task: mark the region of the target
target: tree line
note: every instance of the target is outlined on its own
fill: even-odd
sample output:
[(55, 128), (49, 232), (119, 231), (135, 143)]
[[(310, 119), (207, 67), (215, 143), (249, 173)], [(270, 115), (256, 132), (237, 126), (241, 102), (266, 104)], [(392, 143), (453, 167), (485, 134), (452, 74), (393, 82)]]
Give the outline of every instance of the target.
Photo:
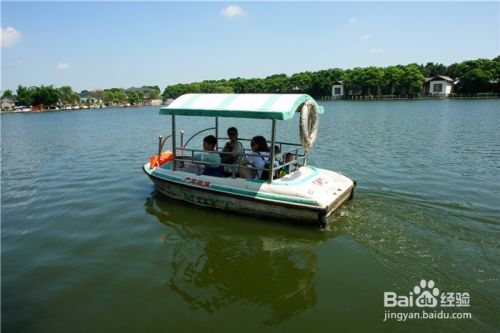
[[(421, 95), (425, 78), (440, 75), (448, 76), (455, 81), (454, 94), (500, 93), (500, 55), (493, 59), (485, 59), (469, 60), (447, 66), (430, 62), (424, 65), (413, 64), (382, 67), (359, 67), (345, 70), (337, 68), (323, 70), (312, 72), (301, 72), (289, 76), (285, 74), (277, 74), (262, 78), (232, 78), (228, 80), (209, 80), (184, 84), (176, 84), (167, 86), (161, 96), (164, 101), (174, 98), (186, 93), (305, 93), (317, 98), (331, 96), (332, 85), (340, 81), (343, 85), (347, 95), (389, 95), (409, 97), (417, 97)], [(80, 103), (80, 95), (72, 90), (71, 86), (64, 86), (56, 89), (52, 86), (26, 87), (19, 85), (17, 91), (16, 104), (28, 106), (39, 105), (43, 106), (62, 105), (72, 105)], [(149, 91), (145, 94), (138, 89), (129, 89), (115, 88), (82, 92), (106, 105), (135, 104), (144, 99), (159, 99), (161, 91), (158, 86), (142, 86)], [(1, 98), (8, 98), (14, 95), (12, 91), (6, 89)]]
[[(69, 86), (64, 86), (57, 88), (50, 86), (38, 86), (27, 87), (20, 85), (16, 91), (16, 104), (27, 106), (40, 106), (44, 107), (62, 105), (77, 105), (81, 103), (80, 94), (76, 92)], [(141, 88), (145, 88), (150, 91), (146, 94), (140, 91), (127, 91), (121, 88), (115, 88), (91, 91), (83, 90), (82, 94), (90, 98), (87, 103), (91, 103), (90, 99), (100, 101), (106, 105), (112, 105), (129, 104), (134, 105), (144, 99), (156, 99), (160, 98), (161, 89), (157, 86), (144, 86)], [(1, 98), (12, 98), (15, 94), (10, 90), (5, 90)]]
[(383, 67), (359, 67), (345, 70), (337, 68), (317, 71), (296, 73), (290, 76), (283, 74), (272, 75), (263, 79), (255, 78), (232, 78), (228, 80), (210, 80), (185, 84), (175, 84), (166, 87), (163, 93), (164, 100), (177, 97), (186, 93), (305, 93), (317, 98), (331, 95), (332, 85), (341, 80), (347, 95), (388, 95), (417, 97), (421, 95), (425, 78), (440, 75), (448, 76), (455, 81), (454, 92), (458, 94), (474, 94), (486, 92), (500, 93), (500, 55), (493, 59), (485, 59), (469, 60), (447, 66), (430, 62), (425, 65), (412, 64)]

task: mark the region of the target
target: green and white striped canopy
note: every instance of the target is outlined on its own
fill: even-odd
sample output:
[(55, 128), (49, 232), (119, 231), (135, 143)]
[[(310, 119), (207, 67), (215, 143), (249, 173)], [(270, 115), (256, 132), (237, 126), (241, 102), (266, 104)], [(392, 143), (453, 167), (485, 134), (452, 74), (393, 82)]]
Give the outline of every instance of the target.
[(316, 101), (310, 96), (306, 94), (186, 94), (177, 98), (169, 105), (160, 109), (160, 115), (172, 115), (195, 116), (247, 118), (262, 119), (288, 120), (292, 118), (295, 112), (307, 101), (312, 101), (317, 107), (316, 109), (318, 113), (323, 113), (323, 108), (317, 105)]

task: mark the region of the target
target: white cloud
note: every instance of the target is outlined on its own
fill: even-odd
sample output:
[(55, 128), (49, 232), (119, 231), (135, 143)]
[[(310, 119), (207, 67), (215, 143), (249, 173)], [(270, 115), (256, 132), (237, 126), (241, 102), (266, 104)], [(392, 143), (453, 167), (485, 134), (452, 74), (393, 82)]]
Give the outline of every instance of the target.
[(351, 24), (357, 23), (357, 19), (355, 17), (351, 17), (353, 18), (350, 18), (348, 22)]
[(382, 48), (373, 48), (369, 50), (369, 53), (374, 54), (379, 54), (384, 53), (384, 49)]
[(70, 69), (70, 64), (62, 62), (60, 63), (58, 63), (56, 67), (57, 70), (64, 71)]
[(371, 38), (371, 35), (370, 34), (366, 34), (362, 36), (361, 36), (360, 40), (362, 41), (367, 40)]
[(20, 40), (22, 34), (15, 29), (11, 27), (7, 27), (6, 29), (2, 28), (1, 29), (1, 47), (5, 47), (10, 46), (16, 43)]
[(229, 18), (230, 18), (242, 15), (244, 14), (244, 12), (240, 6), (237, 6), (233, 5), (225, 8), (222, 12), (223, 15)]

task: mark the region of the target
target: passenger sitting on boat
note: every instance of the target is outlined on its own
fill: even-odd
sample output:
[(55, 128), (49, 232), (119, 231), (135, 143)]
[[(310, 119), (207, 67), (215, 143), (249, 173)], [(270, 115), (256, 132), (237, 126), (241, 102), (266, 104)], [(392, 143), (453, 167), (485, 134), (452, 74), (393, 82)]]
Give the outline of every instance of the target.
[[(274, 178), (276, 179), (280, 177), (279, 168), (280, 167), (281, 151), (280, 147), (276, 144), (274, 147), (274, 160), (273, 164), (274, 170)], [(266, 180), (269, 178), (269, 171), (271, 170), (264, 170), (261, 175), (261, 179)], [(266, 168), (270, 168), (269, 162), (266, 166)]]
[(221, 159), (221, 163), (226, 164), (231, 164), (235, 165), (234, 167), (228, 166), (224, 166), (224, 176), (232, 176), (233, 174), (238, 175), (238, 167), (242, 157), (244, 153), (244, 148), (240, 141), (238, 141), (238, 131), (235, 127), (231, 127), (227, 129), (227, 134), (229, 138), (229, 141), (227, 141), (220, 155)]
[[(285, 166), (280, 170), (279, 176), (282, 177), (292, 172), (297, 169), (297, 165), (296, 162)], [(285, 155), (284, 164), (294, 161), (294, 155), (291, 153), (286, 153)]]
[(269, 159), (269, 148), (267, 144), (266, 139), (262, 136), (256, 136), (252, 138), (250, 145), (252, 150), (252, 155), (260, 155), (258, 156), (254, 156), (246, 155), (244, 159), (241, 160), (240, 165), (248, 168), (240, 168), (240, 178), (253, 178), (260, 179), (264, 168)]
[(207, 175), (219, 177), (223, 176), (223, 169), (220, 165), (220, 159), (219, 155), (215, 153), (215, 147), (217, 142), (216, 137), (212, 135), (207, 135), (203, 140), (203, 148), (205, 152), (198, 152), (194, 154), (194, 160), (204, 162), (205, 166), (203, 171), (203, 175)]

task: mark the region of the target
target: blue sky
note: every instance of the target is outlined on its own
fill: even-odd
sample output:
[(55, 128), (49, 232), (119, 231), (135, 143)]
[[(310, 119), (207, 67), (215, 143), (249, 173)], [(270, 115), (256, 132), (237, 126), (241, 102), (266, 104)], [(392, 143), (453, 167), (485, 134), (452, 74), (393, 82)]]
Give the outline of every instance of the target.
[(2, 44), (1, 49), (1, 89), (17, 90), (17, 86), (70, 85), (75, 91), (148, 85), (157, 85), (162, 89), (171, 84), (238, 77), (251, 78), (283, 73), (288, 74), (332, 68), (347, 68), (433, 62), (448, 64), (476, 58), (492, 58), (500, 55), (500, 2), (325, 2), (205, 2), (172, 2), (168, 1), (142, 2), (117, 1), (109, 2), (72, 1), (44, 2), (1, 1)]

